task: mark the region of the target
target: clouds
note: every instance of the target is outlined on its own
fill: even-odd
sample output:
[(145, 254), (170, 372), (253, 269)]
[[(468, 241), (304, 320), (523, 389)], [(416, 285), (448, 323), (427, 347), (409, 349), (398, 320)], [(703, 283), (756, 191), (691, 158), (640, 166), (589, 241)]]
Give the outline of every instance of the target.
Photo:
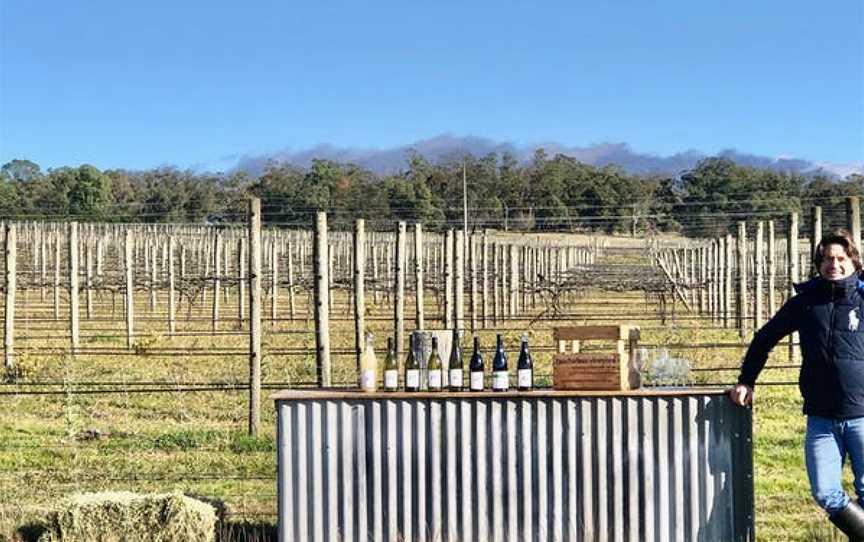
[[(478, 157), (493, 153), (509, 152), (522, 162), (530, 160), (536, 149), (543, 148), (549, 156), (560, 154), (568, 155), (582, 162), (597, 166), (616, 165), (631, 173), (647, 174), (652, 173), (674, 175), (691, 168), (708, 154), (692, 149), (665, 156), (635, 151), (627, 143), (602, 143), (581, 147), (552, 142), (530, 145), (517, 145), (474, 136), (461, 137), (448, 134), (444, 134), (391, 148), (345, 148), (324, 144), (297, 151), (285, 150), (267, 154), (240, 156), (233, 169), (245, 171), (252, 175), (260, 175), (270, 163), (287, 163), (307, 168), (315, 158), (353, 163), (380, 174), (394, 173), (404, 168), (411, 153), (416, 151), (433, 163), (469, 154)], [(768, 157), (727, 149), (716, 155), (730, 159), (741, 165), (804, 173), (824, 172), (837, 177), (844, 177), (852, 173), (864, 173), (864, 162), (841, 164), (826, 162), (812, 162), (791, 157)]]

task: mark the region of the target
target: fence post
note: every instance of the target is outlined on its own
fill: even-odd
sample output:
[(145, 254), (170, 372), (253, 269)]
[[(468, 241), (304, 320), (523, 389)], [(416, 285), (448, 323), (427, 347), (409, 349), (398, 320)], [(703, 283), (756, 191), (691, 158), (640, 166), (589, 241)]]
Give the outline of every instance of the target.
[(861, 250), (861, 225), (860, 202), (858, 196), (849, 196), (846, 201), (847, 205), (847, 227), (853, 237), (856, 246)]
[(261, 367), (262, 354), (261, 319), (262, 314), (261, 299), (261, 221), (260, 198), (251, 198), (248, 205), (249, 288), (250, 330), (250, 383), (248, 431), (250, 435), (255, 436), (259, 433), (260, 419)]
[(401, 360), (402, 356), (404, 340), (405, 285), (406, 259), (406, 223), (403, 221), (398, 221), (397, 230), (395, 262), (395, 292), (394, 315), (395, 354), (397, 360)]
[(169, 334), (174, 334), (176, 331), (176, 290), (175, 257), (175, 239), (173, 235), (169, 237), (167, 258), (169, 290), (168, 301), (168, 322)]
[(481, 286), (482, 292), (482, 325), (484, 329), (489, 328), (489, 283), (488, 279), (489, 265), (489, 246), (487, 233), (484, 229), (482, 240), (481, 252), (482, 266), (482, 282)]
[(58, 232), (55, 232), (54, 239), (54, 279), (53, 283), (54, 321), (59, 320), (60, 310), (60, 292), (59, 294), (60, 286), (60, 236)]
[(757, 224), (755, 243), (755, 271), (754, 294), (754, 331), (760, 329), (764, 322), (763, 280), (765, 263), (765, 258), (763, 242), (764, 232), (764, 223), (760, 220)]
[(316, 360), (317, 382), (319, 386), (329, 387), (331, 383), (330, 357), (329, 322), (330, 293), (329, 288), (329, 267), (327, 214), (319, 211), (316, 215), (316, 221), (314, 235), (314, 256), (313, 260), (315, 283), (314, 293), (315, 297)]
[(93, 249), (92, 238), (88, 236), (85, 242), (85, 266), (86, 280), (85, 284), (86, 296), (86, 315), (88, 320), (92, 319), (93, 315), (93, 298), (92, 294), (93, 282)]
[(738, 236), (736, 246), (738, 254), (738, 284), (737, 309), (739, 336), (742, 339), (746, 337), (747, 329), (748, 298), (747, 297), (747, 252), (746, 221), (738, 221)]
[(238, 275), (238, 296), (237, 300), (238, 308), (238, 329), (242, 329), (245, 313), (246, 275), (246, 240), (242, 236), (238, 239), (237, 260), (236, 267)]
[[(212, 313), (212, 330), (216, 332), (218, 324), (220, 309), (220, 295), (221, 297), (220, 286), (221, 262), (222, 240), (220, 232), (216, 231), (214, 236), (213, 255), (212, 253), (213, 263), (213, 290)], [(154, 270), (155, 268), (155, 260), (154, 262)]]
[(133, 269), (134, 263), (134, 235), (132, 230), (127, 230), (125, 237), (125, 276), (126, 292), (126, 321), (127, 347), (129, 350), (133, 349), (134, 343), (134, 273)]
[(470, 298), (471, 328), (472, 333), (476, 333), (477, 329), (477, 282), (476, 259), (476, 239), (475, 235), (466, 233), (468, 236), (467, 248), (468, 246), (468, 270), (470, 278)]
[(424, 256), (422, 226), (419, 222), (414, 225), (414, 270), (416, 287), (415, 304), (415, 324), (417, 329), (424, 329), (424, 296), (425, 292), (424, 281)]
[[(787, 240), (787, 254), (788, 276), (789, 280), (788, 289), (788, 297), (790, 298), (795, 295), (794, 285), (799, 279), (799, 243), (798, 238), (799, 230), (798, 213), (792, 212), (788, 217)], [(790, 335), (789, 342), (789, 360), (793, 362), (796, 358), (794, 346), (798, 341), (798, 334), (797, 332)]]
[[(812, 210), (811, 233), (810, 238), (811, 242), (810, 251), (811, 260), (821, 239), (822, 233), (822, 208), (819, 206), (814, 206)], [(814, 277), (818, 275), (819, 271), (818, 267), (811, 264), (811, 268), (810, 275)]]
[(278, 291), (279, 282), (278, 278), (279, 256), (279, 246), (274, 234), (270, 241), (270, 260), (271, 280), (270, 329), (273, 330), (277, 328), (278, 304)]
[(733, 238), (731, 234), (727, 234), (725, 241), (726, 254), (725, 255), (725, 267), (724, 271), (725, 275), (724, 279), (725, 289), (724, 297), (725, 301), (724, 327), (729, 327), (731, 323), (732, 301), (732, 282), (734, 255)]
[(70, 343), (72, 356), (76, 354), (80, 346), (79, 309), (79, 290), (78, 275), (79, 267), (78, 232), (78, 223), (73, 221), (68, 224), (68, 259), (69, 285), (69, 317), (71, 344)]
[(365, 221), (358, 218), (355, 222), (353, 245), (354, 243), (354, 302), (355, 324), (355, 337), (356, 367), (358, 376), (360, 369), (360, 361), (362, 352), (365, 328)]
[(454, 296), (454, 316), (453, 327), (461, 331), (465, 329), (464, 298), (464, 266), (465, 256), (464, 251), (465, 247), (464, 236), (464, 232), (460, 230), (455, 230), (453, 238), (453, 253), (454, 257), (453, 270)]
[(519, 247), (515, 244), (510, 244), (507, 256), (509, 260), (509, 267), (510, 277), (508, 282), (509, 288), (509, 313), (511, 319), (516, 319), (519, 309), (518, 305), (519, 287)]
[(453, 299), (454, 301), (453, 290), (453, 245), (454, 231), (451, 229), (447, 229), (444, 239), (444, 288), (445, 292), (444, 299), (444, 312), (443, 325), (445, 329), (451, 329), (452, 325), (452, 320), (455, 313)]
[(7, 379), (11, 381), (15, 379), (14, 336), (15, 295), (16, 291), (16, 228), (13, 223), (5, 222), (5, 243), (4, 247), (5, 261), (4, 269), (5, 273), (4, 281), (5, 291), (4, 320), (4, 366)]
[(768, 297), (768, 315), (773, 316), (776, 311), (776, 300), (775, 296), (776, 282), (776, 247), (775, 240), (774, 221), (768, 221), (767, 228), (768, 232), (767, 247), (767, 267), (768, 283), (767, 287)]

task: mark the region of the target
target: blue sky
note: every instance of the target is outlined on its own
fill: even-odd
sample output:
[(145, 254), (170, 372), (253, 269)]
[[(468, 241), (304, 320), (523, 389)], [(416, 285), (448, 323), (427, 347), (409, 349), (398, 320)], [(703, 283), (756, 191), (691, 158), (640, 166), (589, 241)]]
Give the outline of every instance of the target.
[(101, 168), (148, 168), (166, 164), (210, 170), (227, 170), (243, 156), (302, 150), (324, 143), (347, 148), (390, 148), (441, 134), (470, 135), (523, 145), (551, 142), (574, 146), (623, 141), (639, 152), (665, 155), (690, 149), (711, 153), (730, 148), (772, 157), (786, 156), (821, 162), (864, 162), (864, 4), (861, 0), (724, 2), (605, 0), (585, 2), (375, 2), (61, 1), (1, 0), (0, 5), (0, 162), (28, 157), (45, 168), (90, 163)]

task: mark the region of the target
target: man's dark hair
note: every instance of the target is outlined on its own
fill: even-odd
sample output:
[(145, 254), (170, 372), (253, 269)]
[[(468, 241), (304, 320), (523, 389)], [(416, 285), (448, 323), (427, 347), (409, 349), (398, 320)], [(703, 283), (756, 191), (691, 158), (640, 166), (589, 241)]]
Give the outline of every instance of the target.
[(860, 274), (862, 270), (862, 264), (860, 254), (849, 231), (841, 228), (833, 229), (833, 230), (822, 238), (816, 248), (813, 254), (813, 263), (816, 269), (820, 269), (822, 264), (823, 258), (828, 246), (834, 244), (842, 246), (847, 255), (853, 263), (857, 272)]

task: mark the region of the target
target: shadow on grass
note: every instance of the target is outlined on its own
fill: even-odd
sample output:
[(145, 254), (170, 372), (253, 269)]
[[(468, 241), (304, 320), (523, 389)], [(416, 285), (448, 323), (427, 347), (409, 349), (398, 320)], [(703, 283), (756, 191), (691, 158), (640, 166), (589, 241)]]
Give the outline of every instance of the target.
[(16, 533), (20, 540), (24, 542), (37, 542), (40, 536), (48, 530), (46, 524), (39, 522), (33, 522), (31, 523), (23, 524), (16, 529)]
[(242, 521), (240, 522), (227, 522), (222, 524), (219, 528), (219, 532), (217, 538), (217, 542), (278, 542), (277, 526), (271, 523), (261, 522)]

